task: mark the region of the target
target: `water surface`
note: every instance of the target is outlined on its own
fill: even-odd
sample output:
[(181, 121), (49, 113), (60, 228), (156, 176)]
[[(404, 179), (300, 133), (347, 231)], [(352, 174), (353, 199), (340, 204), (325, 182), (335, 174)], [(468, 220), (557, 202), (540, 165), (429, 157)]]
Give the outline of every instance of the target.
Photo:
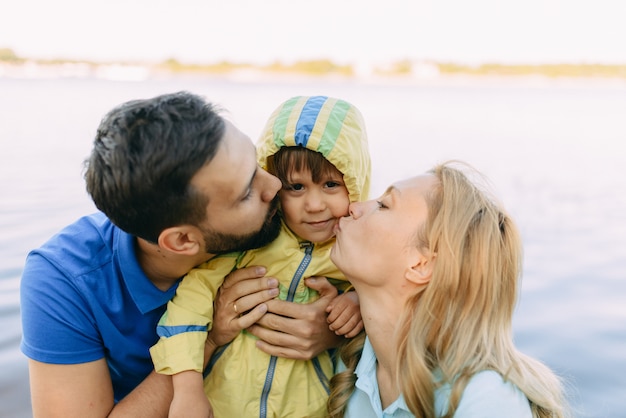
[(591, 82), (505, 82), (501, 80), (436, 82), (403, 84), (326, 81), (247, 81), (183, 78), (134, 82), (91, 80), (28, 80), (0, 79), (0, 329), (0, 417), (30, 417), (27, 361), (20, 352), (19, 281), (26, 254), (75, 218), (95, 210), (84, 189), (81, 170), (99, 121), (108, 110), (123, 101), (186, 89), (205, 96), (229, 110), (231, 119), (254, 140), (274, 107), (292, 95), (323, 94), (347, 99), (360, 108), (365, 117), (373, 159), (372, 197), (381, 193), (393, 181), (425, 171), (436, 163), (448, 159), (464, 159), (485, 173), (517, 221), (524, 237), (525, 255), (523, 287), (514, 322), (515, 339), (521, 350), (545, 362), (567, 380), (577, 417), (626, 417), (626, 196), (626, 84)]

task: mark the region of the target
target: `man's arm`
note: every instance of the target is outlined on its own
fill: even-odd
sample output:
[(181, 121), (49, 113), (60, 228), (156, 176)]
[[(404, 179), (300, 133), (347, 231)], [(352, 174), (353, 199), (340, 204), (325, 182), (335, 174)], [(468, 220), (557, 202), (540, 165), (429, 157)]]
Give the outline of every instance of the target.
[(50, 364), (29, 360), (29, 371), (33, 414), (35, 418), (80, 417), (167, 417), (172, 394), (171, 377), (152, 373), (134, 390), (123, 400), (114, 406), (113, 392), (107, 362), (103, 359), (91, 362), (71, 365)]
[[(160, 417), (167, 417), (169, 412), (174, 393), (171, 376), (157, 373), (153, 371), (144, 381), (114, 407), (109, 416), (110, 418), (123, 417), (135, 417), (139, 418)], [(208, 363), (209, 359), (217, 348), (211, 341), (207, 340), (204, 350), (204, 368)], [(212, 417), (212, 411), (209, 411), (209, 417)]]
[(173, 389), (171, 376), (159, 374), (153, 371), (149, 374), (147, 378), (115, 406), (108, 416), (111, 418), (131, 417), (135, 418), (163, 417), (167, 417), (173, 395)]
[(113, 393), (108, 368), (104, 359), (97, 361), (73, 365), (60, 365), (43, 363), (29, 359), (29, 373), (31, 392), (31, 399), (34, 417), (106, 417), (113, 407)]

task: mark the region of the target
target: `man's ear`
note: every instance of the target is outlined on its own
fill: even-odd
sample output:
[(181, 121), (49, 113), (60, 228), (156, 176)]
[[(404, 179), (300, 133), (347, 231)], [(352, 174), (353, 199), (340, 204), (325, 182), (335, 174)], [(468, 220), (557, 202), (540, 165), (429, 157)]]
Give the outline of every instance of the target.
[(158, 243), (160, 247), (174, 253), (182, 255), (195, 255), (200, 252), (202, 243), (202, 236), (198, 228), (188, 225), (169, 227), (162, 231), (158, 239)]
[(414, 249), (410, 265), (406, 270), (405, 274), (405, 278), (411, 282), (420, 285), (426, 284), (431, 280), (436, 253), (424, 253), (416, 249)]

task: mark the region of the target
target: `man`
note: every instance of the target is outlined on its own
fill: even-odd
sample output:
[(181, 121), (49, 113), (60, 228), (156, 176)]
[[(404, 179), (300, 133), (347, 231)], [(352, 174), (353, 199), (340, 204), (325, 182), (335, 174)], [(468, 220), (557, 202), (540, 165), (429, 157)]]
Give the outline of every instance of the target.
[[(100, 124), (86, 168), (87, 189), (101, 213), (81, 218), (28, 255), (21, 283), (21, 303), (23, 330), (22, 351), (28, 356), (33, 412), (35, 417), (167, 416), (172, 393), (170, 377), (153, 373), (148, 348), (156, 342), (156, 325), (183, 274), (218, 253), (260, 247), (275, 238), (279, 225), (276, 213), (276, 195), (281, 182), (257, 166), (255, 148), (250, 139), (218, 114), (214, 107), (197, 96), (184, 92), (124, 103), (107, 114)], [(226, 282), (216, 302), (215, 324), (206, 342), (207, 359), (217, 346), (225, 344), (245, 327), (260, 338), (259, 347), (270, 354), (299, 358), (311, 357), (332, 344), (332, 333), (314, 334), (323, 328), (325, 307), (334, 295), (323, 279), (313, 281), (323, 297), (314, 304), (296, 306), (272, 299), (278, 292), (275, 278), (261, 278), (265, 270), (252, 268), (234, 273)]]

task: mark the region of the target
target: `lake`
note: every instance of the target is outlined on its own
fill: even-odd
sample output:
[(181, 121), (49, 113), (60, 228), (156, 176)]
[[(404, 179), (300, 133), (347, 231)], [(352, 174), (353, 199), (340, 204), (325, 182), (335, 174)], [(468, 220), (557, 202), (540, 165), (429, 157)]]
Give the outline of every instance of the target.
[(193, 91), (226, 108), (235, 124), (255, 140), (274, 107), (293, 95), (330, 95), (351, 101), (364, 113), (373, 159), (372, 198), (382, 193), (391, 182), (422, 172), (446, 159), (463, 159), (489, 176), (497, 193), (517, 221), (523, 235), (525, 250), (523, 286), (514, 321), (514, 335), (519, 349), (545, 362), (566, 380), (576, 417), (626, 417), (626, 92), (626, 81), (561, 80), (533, 79), (446, 79), (399, 81), (326, 80), (180, 77), (131, 82), (94, 79), (0, 79), (0, 327), (5, 330), (0, 336), (0, 417), (30, 417), (27, 361), (20, 351), (19, 281), (27, 251), (38, 246), (65, 225), (94, 210), (82, 180), (82, 162), (88, 154), (99, 121), (106, 112), (123, 101), (181, 90)]

